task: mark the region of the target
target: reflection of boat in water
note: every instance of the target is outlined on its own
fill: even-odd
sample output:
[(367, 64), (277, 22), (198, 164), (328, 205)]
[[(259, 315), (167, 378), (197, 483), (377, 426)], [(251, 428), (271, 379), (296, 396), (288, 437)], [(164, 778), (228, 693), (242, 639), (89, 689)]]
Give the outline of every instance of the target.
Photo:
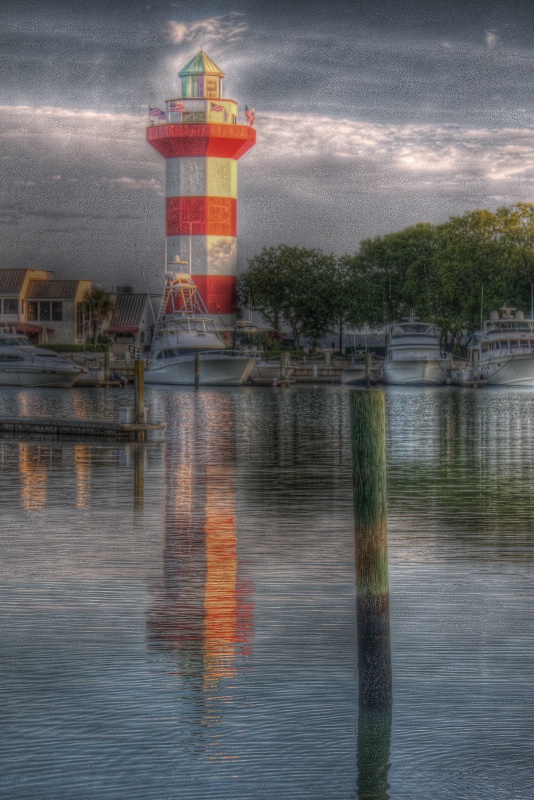
[(390, 325), (388, 331), (388, 345), (383, 370), (383, 382), (390, 384), (445, 384), (451, 361), (451, 355), (442, 351), (439, 342), (440, 331), (438, 327), (430, 323), (409, 320), (405, 322)]
[(154, 339), (145, 372), (145, 382), (150, 384), (195, 385), (196, 360), (198, 355), (200, 385), (238, 385), (246, 382), (252, 372), (256, 359), (226, 350), (222, 339), (215, 327), (214, 320), (209, 317), (207, 310), (190, 275), (185, 273), (168, 272)]
[(68, 359), (59, 355), (53, 351), (36, 347), (24, 336), (14, 333), (8, 333), (2, 332), (0, 336), (0, 386), (43, 387), (58, 387), (65, 388), (73, 386), (84, 370)]
[(518, 311), (514, 314), (515, 309), (503, 306), (501, 317), (497, 311), (490, 312), (490, 319), (483, 323), (482, 331), (474, 335), (474, 341), (469, 348), (470, 359), (477, 376), (486, 380), (489, 385), (534, 386), (534, 320), (525, 320), (523, 311)]
[[(353, 358), (351, 366), (343, 370), (340, 375), (340, 380), (342, 384), (351, 385), (355, 385), (364, 384), (366, 380), (366, 358), (365, 353), (358, 352)], [(380, 380), (383, 365), (383, 361), (376, 358), (375, 356), (371, 355), (370, 374), (370, 383), (375, 384)]]

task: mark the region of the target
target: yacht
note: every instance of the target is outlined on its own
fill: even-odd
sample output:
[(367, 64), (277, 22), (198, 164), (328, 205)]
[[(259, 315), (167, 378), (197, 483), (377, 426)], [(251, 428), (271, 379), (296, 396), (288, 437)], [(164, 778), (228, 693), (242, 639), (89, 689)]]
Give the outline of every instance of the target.
[(433, 324), (410, 319), (404, 322), (394, 323), (388, 327), (388, 342), (381, 380), (389, 384), (428, 384), (437, 385), (446, 383), (452, 358), (450, 353), (442, 351), (439, 340), (440, 336), (440, 329)]
[(209, 315), (197, 288), (189, 274), (177, 272), (167, 272), (164, 292), (154, 336), (145, 371), (146, 384), (195, 385), (195, 373), (198, 355), (199, 385), (239, 385), (247, 382), (257, 360), (251, 356), (227, 350), (213, 320)]
[(34, 346), (25, 336), (10, 332), (0, 332), (0, 386), (39, 387), (72, 387), (83, 372), (83, 368), (75, 364), (70, 360), (52, 351)]
[(489, 320), (484, 321), (481, 332), (474, 334), (472, 343), (468, 348), (471, 363), (478, 376), (490, 385), (525, 386), (534, 386), (534, 320), (525, 318), (524, 312), (504, 305), (499, 311), (491, 311)]

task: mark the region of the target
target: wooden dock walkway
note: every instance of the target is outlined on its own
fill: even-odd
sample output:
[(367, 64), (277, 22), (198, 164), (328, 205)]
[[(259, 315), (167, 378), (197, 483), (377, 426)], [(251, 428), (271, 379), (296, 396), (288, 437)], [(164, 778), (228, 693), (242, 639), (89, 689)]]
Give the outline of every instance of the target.
[(106, 437), (144, 441), (148, 432), (164, 430), (166, 426), (164, 422), (150, 423), (122, 423), (111, 420), (85, 419), (60, 419), (41, 417), (1, 417), (0, 422), (0, 434), (33, 434), (53, 437), (70, 436), (79, 437), (83, 436)]

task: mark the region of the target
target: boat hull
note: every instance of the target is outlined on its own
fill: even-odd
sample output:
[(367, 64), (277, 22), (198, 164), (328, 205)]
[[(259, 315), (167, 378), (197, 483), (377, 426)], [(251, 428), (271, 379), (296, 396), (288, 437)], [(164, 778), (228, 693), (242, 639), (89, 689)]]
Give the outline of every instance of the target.
[[(256, 363), (256, 359), (243, 356), (233, 356), (214, 353), (216, 354), (200, 354), (199, 385), (203, 386), (222, 385), (241, 385), (247, 381)], [(154, 364), (145, 371), (145, 383), (161, 385), (195, 385), (195, 355), (187, 355), (176, 359), (160, 366)]]
[(479, 375), (490, 385), (517, 386), (534, 387), (534, 354), (526, 354), (509, 357), (496, 358), (495, 361), (481, 362), (479, 365)]
[(35, 367), (27, 367), (23, 366), (17, 367), (0, 367), (0, 386), (33, 387), (44, 387), (69, 388), (73, 386), (81, 374), (81, 370), (72, 369), (74, 370), (51, 369)]
[(448, 372), (449, 360), (445, 359), (393, 359), (385, 362), (383, 369), (382, 379), (384, 383), (398, 385), (417, 385), (421, 384), (436, 385), (441, 385), (446, 383)]

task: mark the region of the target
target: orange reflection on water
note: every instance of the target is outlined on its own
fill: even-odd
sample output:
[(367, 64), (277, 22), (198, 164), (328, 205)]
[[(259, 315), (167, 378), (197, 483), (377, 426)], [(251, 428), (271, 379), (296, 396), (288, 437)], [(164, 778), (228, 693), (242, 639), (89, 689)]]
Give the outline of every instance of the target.
[(90, 501), (91, 468), (90, 455), (90, 448), (86, 445), (78, 444), (74, 446), (74, 464), (76, 483), (76, 507), (80, 509), (85, 509), (89, 507)]
[(46, 505), (47, 495), (47, 474), (50, 461), (50, 447), (48, 446), (20, 441), (19, 446), (19, 470), (21, 478), (21, 504), (24, 509), (29, 510), (41, 509)]

